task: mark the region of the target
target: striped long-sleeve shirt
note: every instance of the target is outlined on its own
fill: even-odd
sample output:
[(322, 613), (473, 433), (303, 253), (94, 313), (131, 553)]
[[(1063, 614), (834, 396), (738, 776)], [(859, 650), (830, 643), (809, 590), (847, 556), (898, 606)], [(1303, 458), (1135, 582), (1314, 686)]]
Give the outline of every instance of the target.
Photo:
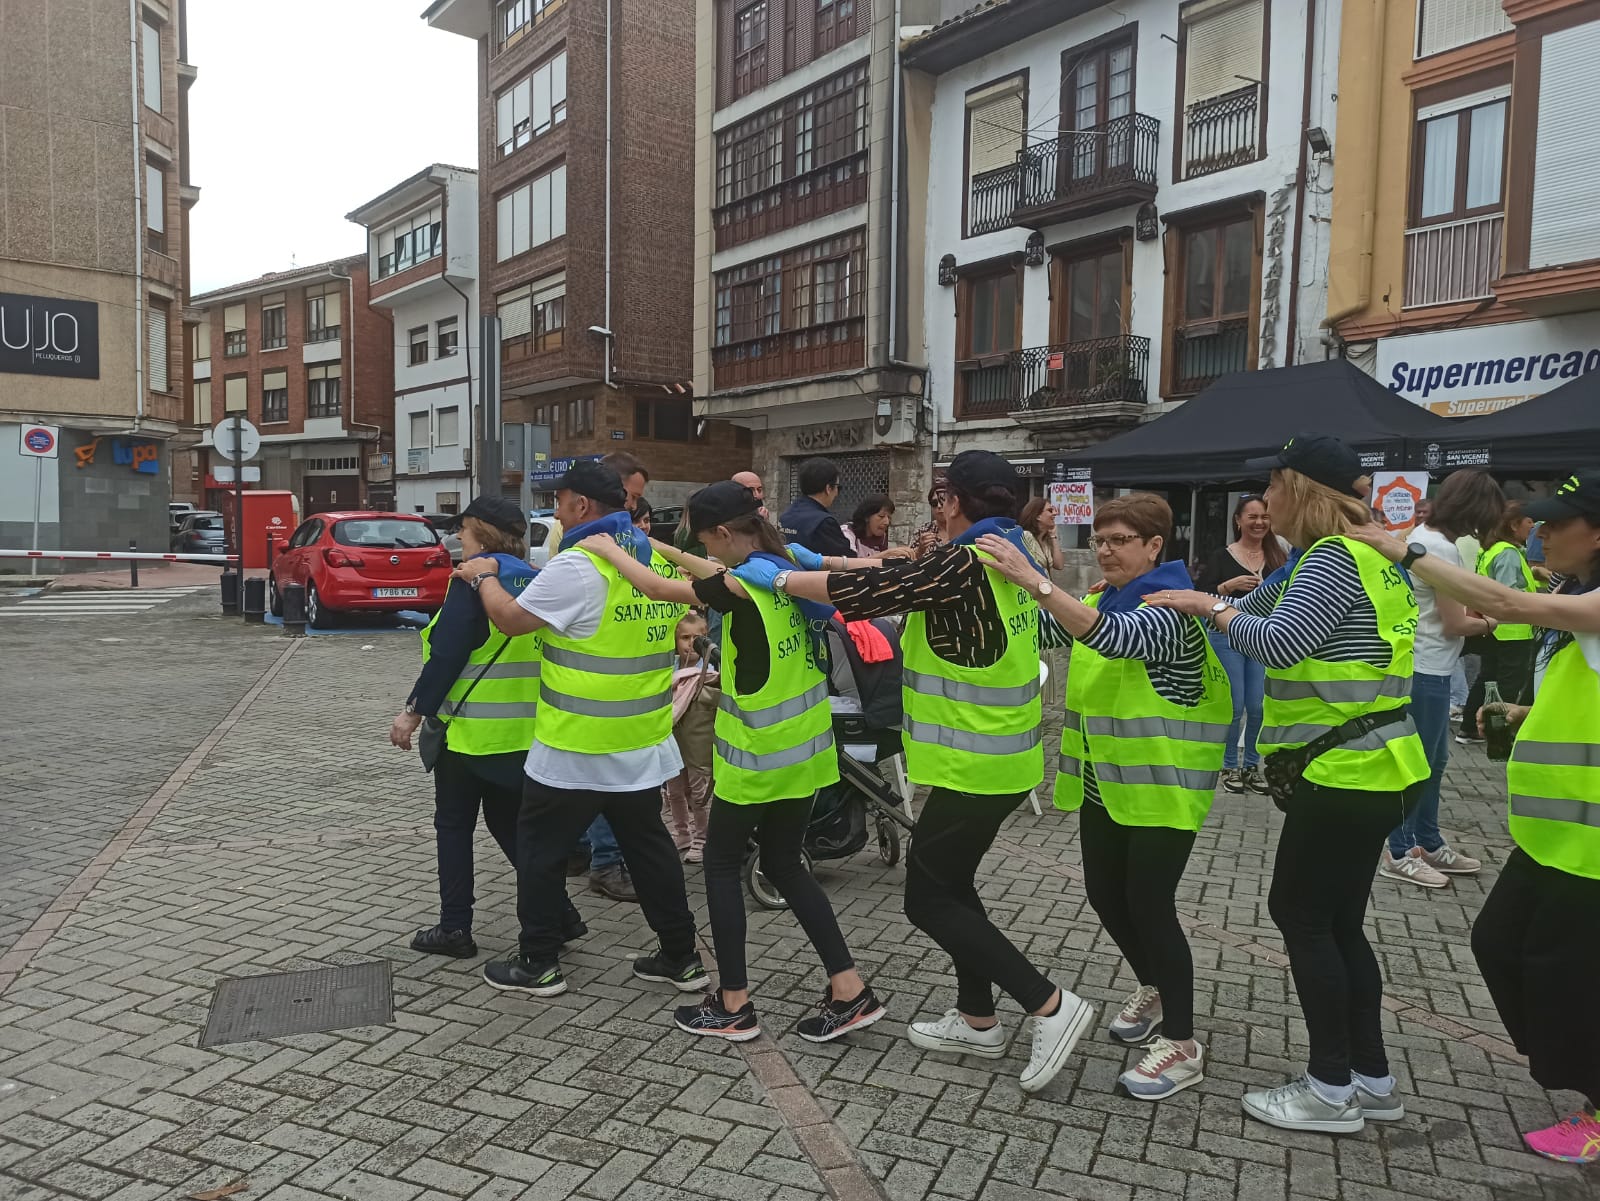
[(1263, 585), (1235, 602), (1240, 612), (1228, 623), (1227, 638), (1238, 651), (1270, 668), (1285, 669), (1311, 656), (1328, 661), (1362, 661), (1386, 667), (1393, 657), (1389, 645), (1378, 632), (1376, 611), (1363, 586), (1353, 553), (1342, 543), (1330, 542), (1315, 547), (1302, 558), (1289, 587), (1287, 580)]

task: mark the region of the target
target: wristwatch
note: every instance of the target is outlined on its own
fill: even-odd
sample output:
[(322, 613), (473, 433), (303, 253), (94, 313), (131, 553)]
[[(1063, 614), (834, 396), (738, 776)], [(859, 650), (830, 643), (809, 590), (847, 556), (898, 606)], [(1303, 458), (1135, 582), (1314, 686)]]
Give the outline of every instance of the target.
[(474, 592), (478, 592), (484, 579), (488, 575), (494, 573), (478, 573), (469, 578), (468, 583)]
[(1048, 578), (1043, 577), (1039, 577), (1035, 584), (1034, 589), (1035, 594), (1041, 599), (1050, 595), (1054, 591), (1053, 584)]
[(1207, 620), (1212, 627), (1220, 631), (1218, 620), (1221, 614), (1236, 607), (1229, 601), (1225, 599), (1217, 602), (1210, 608)]
[(784, 570), (775, 575), (772, 582), (773, 592), (785, 592), (787, 580), (791, 572), (788, 570)]
[(1406, 553), (1398, 563), (1404, 569), (1410, 569), (1414, 563), (1428, 553), (1427, 547), (1422, 543), (1413, 541), (1407, 544)]
[(415, 698), (407, 701), (402, 712), (407, 715), (416, 715), (417, 709)]

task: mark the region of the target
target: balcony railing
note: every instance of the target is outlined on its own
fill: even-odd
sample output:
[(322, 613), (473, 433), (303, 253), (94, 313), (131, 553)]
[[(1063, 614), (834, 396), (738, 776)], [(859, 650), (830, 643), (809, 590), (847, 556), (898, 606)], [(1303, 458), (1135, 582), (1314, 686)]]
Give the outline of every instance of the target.
[(1013, 373), (1010, 354), (1003, 354), (956, 363), (960, 393), (958, 400), (958, 416), (967, 419), (1005, 416), (1014, 406)]
[(1173, 343), (1174, 363), (1172, 392), (1178, 395), (1192, 394), (1201, 390), (1225, 374), (1246, 369), (1248, 365), (1249, 319), (1243, 317), (1196, 324), (1175, 329)]
[(713, 347), (712, 355), (714, 387), (724, 389), (862, 367), (865, 362), (865, 320), (855, 317), (839, 321)]
[(1222, 171), (1241, 164), (1254, 161), (1260, 157), (1259, 102), (1260, 85), (1252, 83), (1229, 92), (1187, 105), (1184, 116), (1184, 178), (1193, 178)]
[(867, 151), (860, 152), (715, 209), (713, 216), (718, 251), (762, 236), (796, 226), (866, 201)]
[(1501, 273), (1504, 215), (1498, 213), (1412, 229), (1406, 232), (1406, 277), (1403, 307), (1407, 309), (1492, 297), (1492, 285)]
[(1126, 334), (1093, 340), (1023, 349), (1010, 355), (1013, 390), (1012, 409), (1031, 411), (1047, 410), (1085, 404), (1120, 402), (1146, 402), (1150, 339)]
[(1089, 129), (1063, 133), (1054, 139), (1028, 146), (1019, 153), (1017, 209), (1064, 215), (1087, 215), (1110, 206), (1153, 196), (1157, 182), (1157, 154), (1159, 139), (1159, 120), (1135, 112)]
[(968, 219), (969, 233), (975, 235), (1005, 228), (1015, 224), (1014, 212), (1017, 206), (1020, 174), (1017, 164), (1010, 165), (974, 176), (971, 181), (968, 205)]

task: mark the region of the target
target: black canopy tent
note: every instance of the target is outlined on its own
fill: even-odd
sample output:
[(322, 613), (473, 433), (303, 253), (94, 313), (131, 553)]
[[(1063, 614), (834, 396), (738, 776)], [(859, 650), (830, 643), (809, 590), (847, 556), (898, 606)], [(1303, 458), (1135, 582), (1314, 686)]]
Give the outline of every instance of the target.
[(1437, 472), (1465, 466), (1482, 466), (1499, 475), (1534, 479), (1557, 478), (1600, 462), (1600, 371), (1595, 371), (1512, 407), (1478, 417), (1447, 419), (1444, 430), (1417, 443), (1411, 448), (1412, 464)]
[(1206, 485), (1248, 479), (1242, 464), (1248, 459), (1272, 454), (1296, 433), (1315, 432), (1337, 436), (1361, 453), (1370, 470), (1397, 469), (1420, 458), (1426, 445), (1443, 442), (1459, 423), (1435, 414), (1395, 394), (1343, 358), (1283, 368), (1232, 373), (1221, 378), (1174, 411), (1095, 446), (1049, 458), (1049, 474), (1054, 477), (1056, 465), (1091, 469), (1093, 483), (1102, 486)]

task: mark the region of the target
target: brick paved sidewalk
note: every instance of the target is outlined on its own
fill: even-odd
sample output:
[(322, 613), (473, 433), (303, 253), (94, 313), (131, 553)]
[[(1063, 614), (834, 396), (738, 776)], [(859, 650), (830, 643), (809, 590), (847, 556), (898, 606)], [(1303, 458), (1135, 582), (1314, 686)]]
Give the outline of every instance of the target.
[[(1244, 1088), (1280, 1081), (1304, 1064), (1304, 1032), (1265, 903), (1276, 814), (1262, 798), (1221, 797), (1191, 864), (1180, 907), (1193, 924), (1199, 1033), (1210, 1049), (1208, 1080), (1156, 1107), (1114, 1095), (1111, 1086), (1131, 1054), (1096, 1031), (1045, 1093), (1024, 1097), (1015, 1084), (1025, 1052), (978, 1066), (909, 1046), (902, 1023), (953, 1003), (948, 963), (900, 914), (902, 871), (865, 856), (819, 869), (863, 969), (889, 1001), (892, 1018), (844, 1043), (810, 1046), (789, 1031), (822, 987), (813, 953), (788, 915), (751, 914), (751, 968), (768, 1040), (738, 1048), (691, 1043), (665, 1020), (677, 994), (632, 980), (626, 962), (649, 941), (637, 908), (579, 895), (591, 932), (565, 963), (574, 991), (545, 1004), (504, 996), (481, 984), (479, 963), (423, 959), (405, 948), (411, 930), (434, 921), (430, 783), (410, 757), (387, 746), (386, 728), (417, 667), (410, 639), (287, 641), (263, 632), (162, 623), (145, 646), (53, 645), (25, 685), (12, 740), (32, 753), (12, 783), (6, 872), (0, 890), (0, 1054), (0, 1198), (150, 1199), (247, 1182), (242, 1201), (326, 1198), (796, 1201), (825, 1195), (993, 1201), (1348, 1198), (1352, 1201), (1600, 1198), (1600, 1172), (1543, 1161), (1521, 1150), (1517, 1131), (1552, 1120), (1553, 1105), (1513, 1060), (1471, 960), (1466, 930), (1491, 879), (1464, 880), (1438, 894), (1376, 880), (1372, 923), (1391, 988), (1389, 1043), (1412, 1117), (1349, 1139), (1282, 1133), (1244, 1120), (1237, 1101)], [(1006, 825), (984, 901), (1059, 981), (1110, 1007), (1132, 987), (1081, 897), (1074, 817), (1023, 812)], [(395, 963), (396, 1021), (388, 1026), (197, 1050), (213, 984), (220, 978), (382, 958)], [(1450, 774), (1444, 822), (1464, 850), (1503, 860), (1502, 786), (1477, 752), (1464, 752)], [(478, 943), (491, 955), (515, 942), (509, 871), (488, 839), (480, 839)], [(21, 644), (0, 640), (9, 668)]]

